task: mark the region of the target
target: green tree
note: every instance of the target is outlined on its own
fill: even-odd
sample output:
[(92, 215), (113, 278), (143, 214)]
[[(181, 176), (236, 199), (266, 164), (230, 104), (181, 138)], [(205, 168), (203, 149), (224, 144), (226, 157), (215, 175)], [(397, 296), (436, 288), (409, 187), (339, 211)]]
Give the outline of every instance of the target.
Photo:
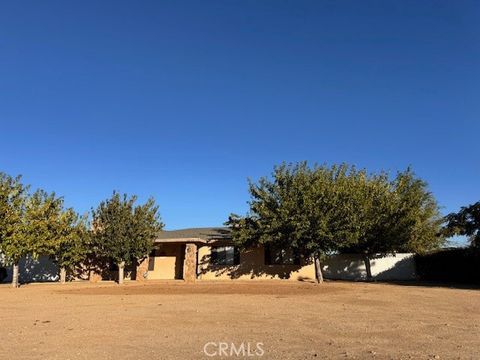
[(386, 173), (374, 174), (367, 174), (365, 169), (356, 175), (352, 182), (352, 188), (348, 198), (343, 199), (355, 209), (354, 214), (351, 219), (352, 226), (355, 230), (354, 240), (350, 242), (347, 246), (339, 249), (340, 252), (352, 252), (362, 254), (368, 279), (372, 277), (370, 260), (373, 254), (384, 253), (389, 251), (392, 245), (391, 241), (395, 238), (388, 236), (386, 231), (390, 230), (389, 225), (392, 221), (391, 215), (392, 211), (392, 207), (388, 177)]
[(30, 255), (35, 259), (42, 255), (49, 255), (55, 250), (55, 232), (57, 215), (63, 204), (62, 199), (56, 197), (54, 193), (50, 194), (42, 190), (37, 190), (32, 195), (28, 195), (28, 186), (21, 184), (21, 177), (14, 178), (2, 173), (0, 177), (0, 248), (5, 257), (13, 264), (12, 287), (18, 287), (19, 269), (18, 263), (23, 256)]
[(18, 263), (21, 257), (28, 253), (29, 250), (27, 244), (24, 240), (24, 220), (29, 187), (25, 185), (21, 182), (21, 175), (14, 178), (4, 173), (0, 173), (0, 249), (7, 261), (13, 263), (13, 278), (12, 283), (13, 287), (18, 287), (18, 276), (19, 270)]
[(438, 236), (440, 220), (437, 202), (427, 190), (426, 183), (419, 179), (409, 170), (398, 174), (394, 181), (390, 181), (387, 173), (369, 174), (364, 169), (360, 170), (346, 164), (328, 166), (315, 166), (311, 168), (304, 162), (298, 164), (282, 165), (275, 167), (271, 178), (262, 177), (256, 184), (249, 181), (250, 201), (250, 210), (245, 217), (232, 214), (226, 224), (232, 228), (233, 239), (238, 246), (247, 247), (257, 244), (273, 244), (278, 247), (290, 249), (305, 257), (313, 257), (318, 281), (323, 279), (320, 262), (326, 255), (340, 251), (353, 251), (363, 254), (368, 278), (372, 277), (369, 259), (375, 254), (386, 254), (398, 251), (425, 251), (439, 246), (443, 239)]
[(444, 220), (446, 224), (443, 229), (444, 234), (449, 237), (456, 235), (468, 236), (472, 247), (476, 248), (480, 248), (480, 201), (471, 205), (461, 208), (459, 212), (447, 215)]
[(357, 188), (351, 200), (355, 203), (359, 220), (360, 234), (357, 241), (350, 246), (340, 250), (344, 252), (355, 252), (363, 255), (368, 279), (372, 279), (370, 260), (374, 256), (383, 256), (401, 251), (422, 253), (440, 246), (444, 240), (440, 233), (440, 225), (442, 221), (436, 201), (432, 194), (427, 190), (427, 185), (423, 180), (416, 178), (412, 170), (408, 169), (403, 172), (399, 172), (394, 180), (390, 182), (387, 173), (374, 174), (357, 181)]
[(355, 168), (344, 165), (330, 167), (316, 166), (311, 170), (305, 162), (297, 164), (285, 164), (275, 167), (271, 178), (261, 177), (257, 184), (249, 181), (249, 189), (251, 197), (249, 213), (244, 217), (232, 214), (226, 224), (231, 227), (233, 239), (237, 246), (246, 247), (258, 244), (269, 245), (292, 250), (305, 258), (314, 258), (318, 282), (322, 282), (323, 278), (320, 263), (321, 259), (326, 255), (356, 240), (358, 230), (353, 219), (355, 215), (355, 209), (346, 200), (351, 192), (354, 178), (359, 175)]
[(417, 178), (410, 168), (403, 172), (399, 172), (393, 182), (394, 202), (395, 207), (393, 217), (395, 226), (392, 231), (392, 235), (398, 239), (395, 244), (394, 251), (400, 251), (422, 253), (439, 248), (445, 242), (445, 238), (441, 233), (441, 227), (443, 220), (440, 214), (438, 203), (433, 195), (428, 189), (428, 185), (423, 179)]
[(56, 226), (56, 243), (54, 252), (51, 256), (52, 260), (57, 263), (60, 269), (60, 282), (65, 284), (68, 271), (73, 271), (75, 267), (82, 264), (86, 259), (90, 249), (90, 235), (88, 229), (87, 220), (86, 216), (80, 217), (73, 209), (69, 208), (62, 211), (58, 214)]
[(151, 197), (144, 205), (135, 206), (136, 196), (128, 197), (125, 193), (122, 197), (119, 193), (114, 192), (111, 198), (101, 202), (95, 211), (93, 209), (93, 242), (94, 248), (98, 255), (113, 260), (118, 266), (119, 272), (119, 276), (118, 280), (119, 284), (123, 284), (124, 276), (124, 269), (126, 265), (135, 265), (149, 253), (152, 249), (154, 240), (158, 233), (163, 227), (155, 200)]
[(27, 246), (28, 252), (33, 258), (37, 258), (41, 255), (49, 255), (55, 252), (57, 244), (57, 234), (58, 218), (63, 208), (63, 199), (55, 195), (55, 193), (48, 193), (43, 190), (37, 190), (27, 198), (24, 222), (23, 238)]

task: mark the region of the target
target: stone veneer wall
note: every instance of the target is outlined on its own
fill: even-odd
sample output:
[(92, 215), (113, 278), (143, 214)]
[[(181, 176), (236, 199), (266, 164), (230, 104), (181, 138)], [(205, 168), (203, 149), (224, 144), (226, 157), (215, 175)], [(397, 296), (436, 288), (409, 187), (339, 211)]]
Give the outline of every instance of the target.
[(186, 244), (185, 251), (185, 257), (183, 271), (183, 279), (186, 281), (191, 282), (196, 280), (197, 264), (197, 248), (196, 244)]
[(94, 270), (90, 270), (89, 275), (89, 281), (93, 283), (95, 283), (101, 281), (102, 281), (102, 276), (99, 272)]
[(136, 274), (135, 280), (138, 281), (145, 281), (147, 278), (149, 263), (149, 258), (148, 256), (137, 266), (136, 270)]

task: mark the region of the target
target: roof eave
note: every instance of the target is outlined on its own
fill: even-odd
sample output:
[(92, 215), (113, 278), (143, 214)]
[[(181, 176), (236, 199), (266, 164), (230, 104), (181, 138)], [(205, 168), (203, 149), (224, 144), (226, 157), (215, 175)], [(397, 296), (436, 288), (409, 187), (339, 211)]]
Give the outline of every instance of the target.
[(164, 239), (155, 239), (155, 243), (201, 243), (206, 243), (207, 241), (203, 239), (199, 238), (168, 238)]

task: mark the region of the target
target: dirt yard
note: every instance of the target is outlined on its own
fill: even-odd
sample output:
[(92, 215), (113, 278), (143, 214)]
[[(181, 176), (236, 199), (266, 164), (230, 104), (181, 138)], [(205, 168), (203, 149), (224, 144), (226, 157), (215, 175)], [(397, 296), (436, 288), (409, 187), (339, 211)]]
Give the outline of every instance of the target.
[[(199, 282), (192, 285), (181, 282), (150, 282), (143, 284), (129, 283), (122, 287), (111, 283), (92, 284), (85, 283), (61, 284), (34, 284), (11, 290), (6, 284), (0, 286), (0, 359), (195, 359), (236, 358), (289, 359), (328, 359), (332, 358), (365, 359), (480, 359), (480, 290), (419, 286), (332, 282), (321, 285), (276, 281), (258, 282)], [(231, 343), (240, 353), (231, 352)]]

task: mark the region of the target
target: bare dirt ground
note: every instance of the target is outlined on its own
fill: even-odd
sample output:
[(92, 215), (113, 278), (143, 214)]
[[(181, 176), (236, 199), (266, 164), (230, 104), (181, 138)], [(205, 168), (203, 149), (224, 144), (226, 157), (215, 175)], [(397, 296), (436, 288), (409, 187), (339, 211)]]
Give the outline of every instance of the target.
[(250, 343), (251, 355), (260, 341), (265, 354), (261, 357), (245, 354), (245, 358), (280, 359), (410, 359), (480, 359), (480, 289), (459, 289), (425, 286), (330, 282), (321, 285), (275, 281), (254, 281), (249, 282), (198, 282), (194, 284), (179, 282), (148, 282), (143, 284), (129, 283), (122, 287), (111, 283), (34, 284), (11, 290), (7, 285), (0, 285), (0, 359), (189, 359), (242, 358), (242, 356), (207, 356), (204, 352), (205, 343), (213, 342), (206, 350), (211, 355), (218, 349), (216, 342), (234, 343), (237, 349)]

